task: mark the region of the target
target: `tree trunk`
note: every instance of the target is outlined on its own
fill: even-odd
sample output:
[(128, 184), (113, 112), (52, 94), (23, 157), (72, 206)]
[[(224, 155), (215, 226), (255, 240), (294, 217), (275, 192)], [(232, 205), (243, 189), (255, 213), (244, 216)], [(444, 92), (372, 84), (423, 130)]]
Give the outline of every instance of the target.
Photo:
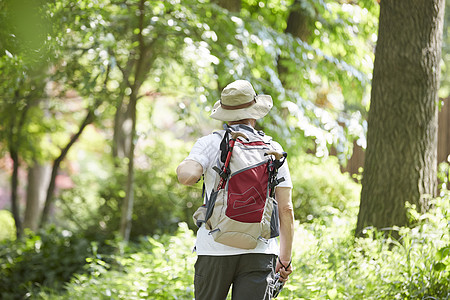
[[(36, 231), (39, 227), (39, 223), (46, 195), (46, 190), (48, 186), (51, 173), (51, 166), (48, 161), (42, 164), (37, 161), (35, 158), (33, 162), (28, 168), (27, 186), (26, 195), (26, 203), (23, 227)], [(49, 95), (46, 93), (44, 98), (35, 101), (30, 105), (37, 106), (41, 103), (43, 104), (44, 118), (50, 118), (49, 107)], [(50, 83), (46, 80), (46, 85)]]
[[(128, 147), (129, 151), (128, 156), (128, 173), (126, 185), (126, 194), (122, 208), (120, 231), (121, 236), (125, 241), (129, 240), (132, 224), (132, 217), (134, 201), (134, 151), (136, 143), (136, 121), (137, 123), (136, 111), (137, 103), (140, 98), (139, 91), (150, 70), (156, 58), (156, 54), (152, 52), (153, 48), (153, 43), (157, 42), (154, 40), (146, 45), (142, 31), (144, 27), (145, 7), (145, 1), (141, 0), (139, 3), (139, 8), (140, 12), (139, 17), (139, 26), (140, 30), (137, 36), (137, 41), (139, 42), (138, 55), (139, 59), (133, 62), (135, 66), (133, 75), (134, 80), (132, 84), (129, 78), (124, 77), (131, 90), (131, 93), (128, 106), (127, 117), (124, 123), (129, 125), (124, 128), (128, 130), (125, 135), (129, 136), (128, 143)], [(122, 72), (125, 77), (127, 72)]]
[(446, 99), (441, 99), (442, 103), (442, 108), (438, 115), (438, 163), (447, 162), (450, 154), (450, 97), (444, 98)]
[(121, 222), (120, 229), (120, 233), (122, 237), (125, 241), (129, 240), (132, 224), (132, 217), (134, 201), (134, 151), (135, 147), (136, 125), (136, 110), (137, 98), (135, 94), (131, 94), (129, 108), (130, 112), (130, 119), (126, 120), (131, 124), (129, 147), (128, 158), (128, 173), (126, 185), (126, 194), (122, 208)]
[[(28, 101), (22, 109), (18, 120), (16, 114), (16, 109), (11, 110), (13, 111), (11, 121), (9, 125), (8, 138), (8, 146), (11, 159), (13, 163), (13, 171), (11, 179), (11, 199), (12, 213), (15, 221), (16, 229), (16, 235), (18, 238), (21, 237), (23, 228), (22, 223), (20, 216), (20, 212), (18, 195), (19, 181), (19, 167), (20, 163), (19, 158), (19, 152), (20, 146), (22, 139), (22, 132), (30, 105)], [(18, 89), (15, 93), (15, 101), (19, 103), (20, 97)]]
[[(125, 101), (125, 92), (126, 88), (130, 86), (128, 80), (122, 80), (119, 90), (119, 101), (116, 106), (116, 111), (114, 121), (113, 143), (112, 148), (113, 157), (121, 159), (129, 156), (129, 151), (128, 147), (130, 143), (128, 134), (129, 135), (131, 131), (130, 126), (127, 127), (125, 121), (130, 119), (129, 115), (127, 114), (128, 110), (127, 108), (129, 103)], [(127, 63), (126, 67), (122, 71), (123, 78), (128, 79), (134, 65), (135, 59), (130, 59)]]
[(241, 9), (241, 0), (216, 0), (213, 2), (215, 2), (221, 7), (226, 9), (231, 12), (235, 13), (239, 13)]
[(77, 133), (72, 136), (69, 142), (61, 151), (60, 155), (55, 159), (53, 163), (52, 170), (48, 187), (44, 206), (41, 218), (40, 227), (42, 228), (48, 221), (51, 206), (53, 202), (54, 194), (56, 186), (56, 177), (61, 163), (65, 158), (68, 152), (73, 145), (79, 138), (86, 127), (88, 125), (93, 122), (94, 118), (94, 111), (99, 103), (98, 103), (92, 108), (90, 108), (85, 118), (81, 124)]
[(417, 209), (423, 213), (429, 206), (428, 195), (434, 195), (437, 187), (436, 169), (437, 155), (437, 93), (439, 85), (440, 61), (444, 6), (444, 0), (382, 0), (381, 4), (378, 40), (376, 51), (368, 124), (368, 143), (362, 183), (361, 201), (356, 232), (359, 236), (367, 226), (373, 226), (379, 229), (408, 225), (406, 202), (416, 205)]
[[(302, 2), (306, 0), (295, 0), (291, 7), (287, 22), (287, 26), (285, 30), (285, 34), (291, 34), (293, 37), (298, 38), (305, 42), (309, 42), (309, 38), (311, 35), (311, 28), (313, 20), (308, 12), (302, 7)], [(284, 60), (279, 56), (277, 60), (277, 69), (280, 79), (285, 87), (286, 86), (286, 82), (285, 78), (288, 72), (286, 65), (290, 63), (288, 60)]]
[(285, 32), (291, 34), (295, 37), (299, 37), (302, 41), (307, 42), (311, 34), (310, 26), (313, 21), (310, 14), (302, 7), (302, 3), (306, 0), (295, 0), (290, 11)]
[(10, 149), (10, 156), (12, 160), (13, 164), (13, 171), (11, 179), (11, 199), (12, 211), (13, 217), (15, 221), (17, 239), (21, 236), (22, 232), (22, 223), (21, 221), (18, 201), (18, 188), (19, 182), (18, 177), (19, 163), (19, 159), (18, 154), (16, 150)]
[(129, 148), (130, 142), (130, 138), (129, 134), (131, 130), (129, 122), (127, 122), (131, 119), (128, 114), (129, 110), (126, 108), (130, 104), (125, 104), (122, 99), (118, 104), (116, 110), (114, 123), (113, 144), (113, 157), (118, 158), (124, 158), (129, 156), (130, 149)]
[(42, 205), (44, 204), (46, 193), (46, 188), (48, 187), (51, 169), (49, 164), (42, 165), (36, 162), (35, 162), (33, 166), (29, 167), (28, 174), (27, 185), (26, 206), (23, 227), (28, 228), (34, 231), (38, 229), (41, 212)]

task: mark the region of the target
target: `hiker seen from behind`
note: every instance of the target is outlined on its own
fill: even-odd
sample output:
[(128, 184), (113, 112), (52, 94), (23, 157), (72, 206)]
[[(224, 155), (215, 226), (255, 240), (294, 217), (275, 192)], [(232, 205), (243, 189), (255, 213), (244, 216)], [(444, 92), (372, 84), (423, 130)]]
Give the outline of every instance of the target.
[(221, 300), (226, 298), (231, 287), (232, 300), (253, 300), (271, 299), (277, 296), (293, 269), (291, 261), (294, 227), (294, 217), (291, 196), (292, 184), (285, 153), (280, 145), (262, 132), (255, 130), (256, 121), (267, 115), (274, 104), (270, 95), (257, 95), (250, 82), (243, 80), (237, 80), (226, 86), (222, 91), (220, 100), (215, 103), (211, 114), (212, 118), (225, 122), (223, 129), (197, 139), (188, 157), (178, 165), (177, 174), (179, 182), (188, 186), (196, 183), (203, 177), (203, 205), (194, 213), (194, 220), (199, 228), (194, 249), (197, 254), (194, 283), (196, 300)]

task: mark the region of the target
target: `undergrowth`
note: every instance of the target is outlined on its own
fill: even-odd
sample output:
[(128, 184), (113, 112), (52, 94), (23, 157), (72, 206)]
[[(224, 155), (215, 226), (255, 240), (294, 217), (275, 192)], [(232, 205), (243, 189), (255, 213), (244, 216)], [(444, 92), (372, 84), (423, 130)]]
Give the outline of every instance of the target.
[[(278, 299), (450, 299), (450, 277), (449, 198), (448, 193), (434, 201), (434, 208), (427, 214), (419, 215), (411, 208), (411, 215), (416, 225), (412, 228), (396, 228), (401, 238), (397, 240), (390, 238), (383, 233), (368, 229), (364, 238), (355, 238), (352, 231), (355, 227), (354, 213), (350, 212), (346, 214), (339, 213), (325, 218), (316, 219), (309, 223), (296, 223), (293, 263), (295, 270)], [(99, 254), (87, 259), (84, 274), (75, 275), (67, 285), (64, 294), (49, 291), (42, 291), (35, 296), (42, 299), (135, 299), (193, 299), (193, 270), (196, 257), (192, 250), (195, 236), (185, 223), (180, 223), (176, 234), (150, 237), (142, 239), (137, 243), (128, 246), (116, 241), (117, 253), (105, 258)]]

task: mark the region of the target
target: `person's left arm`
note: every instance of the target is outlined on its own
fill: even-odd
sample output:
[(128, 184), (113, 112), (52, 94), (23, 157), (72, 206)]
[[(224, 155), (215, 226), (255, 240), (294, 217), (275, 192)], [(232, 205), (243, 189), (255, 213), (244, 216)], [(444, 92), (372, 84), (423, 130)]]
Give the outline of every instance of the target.
[[(287, 161), (285, 161), (283, 165), (279, 168), (278, 179), (285, 178), (275, 189), (275, 198), (278, 204), (280, 227), (280, 235), (279, 239), (280, 243), (280, 251), (275, 270), (281, 274), (281, 280), (286, 281), (293, 270), (292, 263), (291, 263), (294, 232), (294, 213), (292, 199), (292, 182)], [(275, 142), (274, 144), (276, 151), (283, 152), (282, 146)]]
[(280, 254), (277, 260), (276, 269), (275, 271), (280, 273), (282, 280), (286, 281), (293, 270), (291, 259), (292, 257), (292, 250), (294, 234), (294, 218), (293, 207), (291, 197), (291, 188), (287, 187), (276, 187), (275, 193), (278, 204), (279, 211), (280, 231)]

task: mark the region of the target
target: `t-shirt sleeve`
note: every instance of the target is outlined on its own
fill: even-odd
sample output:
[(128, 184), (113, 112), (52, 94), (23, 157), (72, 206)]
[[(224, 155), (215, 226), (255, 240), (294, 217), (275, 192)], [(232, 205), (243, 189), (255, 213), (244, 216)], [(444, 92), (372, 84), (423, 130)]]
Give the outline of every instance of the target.
[[(277, 179), (284, 178), (284, 181), (280, 182), (277, 186), (278, 187), (287, 187), (292, 188), (293, 186), (290, 174), (288, 163), (288, 159), (285, 160), (285, 161), (278, 171), (277, 178)], [(283, 152), (283, 149), (280, 144), (276, 142), (272, 142), (274, 147), (276, 151)]]
[(293, 188), (293, 186), (291, 178), (287, 160), (286, 160), (284, 164), (280, 167), (277, 178), (279, 178), (278, 179), (283, 177), (284, 179), (284, 181), (278, 184), (277, 187), (286, 187)]
[(214, 134), (209, 135), (205, 136), (198, 139), (191, 150), (190, 154), (188, 156), (185, 160), (192, 160), (197, 162), (201, 164), (203, 168), (203, 174), (206, 170), (212, 164), (215, 157), (218, 151), (218, 142), (220, 142), (218, 135)]

